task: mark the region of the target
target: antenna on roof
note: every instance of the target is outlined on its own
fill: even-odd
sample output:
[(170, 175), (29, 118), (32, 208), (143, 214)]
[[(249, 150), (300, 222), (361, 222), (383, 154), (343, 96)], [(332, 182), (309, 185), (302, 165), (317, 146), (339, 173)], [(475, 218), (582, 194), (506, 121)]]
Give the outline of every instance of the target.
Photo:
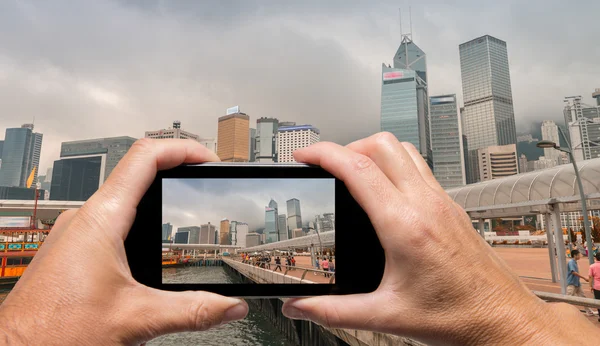
[(410, 28), (410, 32), (409, 34), (412, 41), (413, 36), (412, 25), (412, 15), (411, 6), (409, 6), (409, 16)]
[(402, 9), (398, 8), (399, 14), (399, 20), (400, 30), (401, 38), (403, 37), (402, 22), (401, 14), (401, 10)]

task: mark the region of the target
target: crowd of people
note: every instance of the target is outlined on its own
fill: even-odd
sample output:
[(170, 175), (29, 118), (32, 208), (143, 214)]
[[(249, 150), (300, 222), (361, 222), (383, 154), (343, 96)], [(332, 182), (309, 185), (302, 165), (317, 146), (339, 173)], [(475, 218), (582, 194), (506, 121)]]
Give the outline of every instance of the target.
[[(274, 258), (268, 253), (263, 253), (253, 254), (246, 253), (241, 255), (241, 259), (242, 263), (249, 264), (265, 269), (271, 269), (274, 263), (273, 271), (282, 271), (282, 264), (289, 270), (292, 271), (296, 269), (296, 261), (295, 257), (291, 255), (281, 256), (275, 256)], [(326, 277), (332, 277), (335, 272), (335, 264), (333, 256), (316, 256), (313, 267), (316, 271), (313, 272), (314, 276), (323, 274)], [(285, 260), (285, 264), (281, 263)]]

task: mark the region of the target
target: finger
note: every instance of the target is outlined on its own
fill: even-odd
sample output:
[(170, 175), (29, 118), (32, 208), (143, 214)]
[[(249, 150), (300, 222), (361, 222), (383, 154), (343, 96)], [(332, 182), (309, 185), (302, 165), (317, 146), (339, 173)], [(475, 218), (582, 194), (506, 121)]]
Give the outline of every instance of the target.
[(401, 144), (405, 149), (412, 159), (420, 174), (424, 181), (433, 189), (438, 192), (442, 193), (443, 195), (447, 195), (433, 174), (429, 166), (418, 151), (412, 144), (403, 142)]
[(411, 156), (393, 134), (386, 132), (382, 132), (369, 137), (349, 144), (348, 148), (371, 158), (396, 187), (403, 191), (405, 191), (411, 187), (419, 189), (423, 186), (423, 179)]
[(296, 161), (320, 166), (345, 183), (349, 191), (359, 204), (369, 215), (374, 223), (379, 219), (375, 216), (380, 214), (390, 202), (396, 200), (399, 192), (386, 176), (372, 160), (368, 157), (336, 144), (328, 142), (320, 142), (309, 147), (303, 148), (294, 152), (294, 157)]
[(340, 296), (325, 296), (297, 299), (291, 299), (285, 302), (282, 309), (283, 314), (287, 317), (292, 319), (309, 320), (314, 322), (327, 328), (340, 328), (364, 330), (382, 330), (385, 324), (385, 316), (390, 315), (397, 315), (390, 312), (391, 304), (381, 295), (376, 292), (368, 294), (364, 294)]
[(158, 170), (169, 169), (185, 163), (197, 163), (220, 160), (217, 155), (196, 141), (184, 139), (166, 139), (162, 140), (142, 139), (135, 142), (124, 157), (115, 168), (107, 180), (101, 187), (84, 205), (80, 210), (87, 216), (86, 223), (95, 221), (100, 225), (113, 225), (109, 229), (118, 232), (121, 237), (125, 238), (135, 215), (136, 207), (144, 194), (153, 181)]
[[(129, 309), (133, 315), (125, 316), (124, 323), (128, 324), (139, 341), (146, 341), (164, 334), (191, 331), (202, 331), (236, 320), (244, 319), (248, 312), (248, 306), (244, 300), (226, 297), (211, 293), (199, 291), (173, 292), (163, 291), (141, 286), (137, 294), (138, 298), (133, 309)], [(127, 297), (128, 301), (131, 302), (131, 297)]]
[(48, 235), (44, 241), (44, 245), (49, 245), (55, 242), (60, 236), (62, 232), (66, 229), (73, 219), (77, 213), (77, 209), (70, 209), (61, 213), (57, 218), (51, 230)]

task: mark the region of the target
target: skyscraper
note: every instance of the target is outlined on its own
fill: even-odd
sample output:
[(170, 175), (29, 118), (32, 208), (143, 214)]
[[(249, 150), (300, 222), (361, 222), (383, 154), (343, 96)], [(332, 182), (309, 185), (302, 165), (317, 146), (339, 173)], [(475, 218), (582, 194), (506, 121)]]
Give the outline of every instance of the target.
[(518, 174), (519, 173), (518, 169), (519, 165), (517, 155), (516, 144), (509, 144), (511, 145), (497, 146), (490, 146), (478, 150), (478, 164), (480, 177), (478, 181), (483, 181), (496, 179)]
[(230, 227), (229, 220), (225, 218), (225, 219), (221, 220), (220, 225), (220, 245), (231, 245), (230, 234), (229, 229)]
[(411, 35), (403, 35), (401, 43), (394, 57), (394, 67), (383, 65), (382, 70), (381, 122), (381, 130), (390, 132), (396, 136), (398, 140), (412, 143), (432, 168), (432, 159), (430, 133), (429, 104), (427, 77), (426, 55), (412, 40)]
[(192, 139), (200, 142), (200, 136), (183, 130), (181, 128), (181, 122), (177, 120), (174, 120), (172, 128), (163, 129), (155, 131), (149, 131), (145, 132), (145, 138), (164, 139)]
[(171, 239), (172, 229), (173, 227), (174, 226), (169, 223), (166, 223), (162, 224), (162, 243), (169, 243)]
[(0, 154), (2, 161), (2, 166), (0, 170), (0, 186), (17, 187), (26, 187), (26, 181), (35, 166), (34, 182), (36, 182), (39, 169), (39, 161), (43, 134), (33, 132), (33, 124), (25, 124), (18, 128), (10, 128), (6, 129), (4, 142), (2, 146), (2, 153)]
[(463, 131), (466, 136), (469, 153), (467, 175), (467, 183), (473, 183), (479, 181), (479, 172), (477, 155), (479, 149), (483, 149), (489, 146), (502, 146), (516, 143), (516, 130), (506, 42), (488, 35), (485, 35), (459, 45), (461, 71), (464, 105), (463, 119), (465, 124)]
[(287, 211), (287, 215), (288, 239), (291, 239), (293, 234), (292, 235), (293, 230), (298, 228), (302, 228), (302, 223), (300, 203), (299, 199), (294, 198), (286, 201)]
[(528, 161), (527, 157), (523, 154), (521, 154), (519, 158), (519, 172), (521, 173), (525, 173), (529, 171), (528, 168)]
[(231, 221), (229, 227), (229, 244), (235, 246), (237, 243), (237, 221)]
[[(558, 127), (554, 121), (546, 120), (542, 122), (541, 129), (542, 139), (551, 141), (558, 144), (560, 143), (559, 133)], [(550, 165), (551, 167), (555, 166), (559, 164), (560, 151), (552, 148), (544, 148), (544, 156), (547, 160), (551, 160)], [(545, 168), (550, 168), (549, 166)]]
[(254, 162), (256, 161), (255, 156), (256, 158), (256, 136), (257, 130), (253, 128), (249, 128), (249, 162)]
[(199, 240), (199, 244), (214, 244), (215, 240), (216, 227), (209, 222), (208, 224), (201, 225), (200, 227)]
[(220, 117), (218, 121), (217, 154), (222, 162), (248, 162), (249, 158), (249, 116), (244, 113), (238, 112)]
[(565, 123), (568, 129), (568, 134), (573, 151), (573, 155), (576, 161), (587, 160), (600, 157), (600, 107), (588, 105), (581, 102), (582, 96), (566, 97), (565, 100), (566, 103), (564, 111)]
[(430, 110), (433, 169), (435, 177), (442, 187), (446, 189), (465, 185), (466, 181), (464, 159), (464, 152), (460, 117), (459, 117), (456, 99), (456, 94), (449, 95), (433, 96), (430, 99), (431, 106)]
[(320, 133), (318, 129), (310, 125), (301, 125), (299, 126), (279, 127), (277, 137), (278, 158), (278, 162), (295, 162), (293, 155), (293, 152), (298, 149), (306, 147), (319, 142), (320, 138)]
[(257, 119), (257, 128), (255, 141), (256, 145), (256, 154), (255, 161), (268, 163), (277, 162), (277, 131), (279, 127), (279, 123), (278, 119), (261, 117), (262, 118)]
[(236, 246), (246, 247), (246, 244), (247, 236), (249, 232), (249, 228), (248, 224), (243, 222), (239, 222), (236, 227), (237, 233), (236, 231), (237, 237), (237, 238)]
[(279, 241), (278, 222), (278, 205), (272, 198), (266, 208), (265, 206), (265, 228), (264, 232), (266, 235), (266, 243), (271, 243)]
[(278, 217), (278, 224), (279, 240), (286, 240), (290, 238), (288, 233), (287, 220), (286, 214), (279, 214)]
[(122, 137), (118, 137), (91, 139), (78, 141), (63, 142), (61, 145), (61, 150), (60, 155), (61, 159), (70, 157), (91, 155), (106, 154), (106, 170), (103, 179), (105, 181), (119, 162), (125, 155), (137, 139), (123, 135)]

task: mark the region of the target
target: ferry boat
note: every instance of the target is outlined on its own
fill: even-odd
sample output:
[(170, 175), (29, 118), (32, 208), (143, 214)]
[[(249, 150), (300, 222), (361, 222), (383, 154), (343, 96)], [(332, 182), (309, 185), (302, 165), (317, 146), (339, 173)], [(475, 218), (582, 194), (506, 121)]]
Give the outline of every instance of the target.
[(164, 268), (177, 267), (183, 267), (188, 262), (188, 258), (182, 258), (181, 253), (178, 251), (172, 251), (168, 250), (170, 251), (163, 251), (162, 254), (162, 267)]

